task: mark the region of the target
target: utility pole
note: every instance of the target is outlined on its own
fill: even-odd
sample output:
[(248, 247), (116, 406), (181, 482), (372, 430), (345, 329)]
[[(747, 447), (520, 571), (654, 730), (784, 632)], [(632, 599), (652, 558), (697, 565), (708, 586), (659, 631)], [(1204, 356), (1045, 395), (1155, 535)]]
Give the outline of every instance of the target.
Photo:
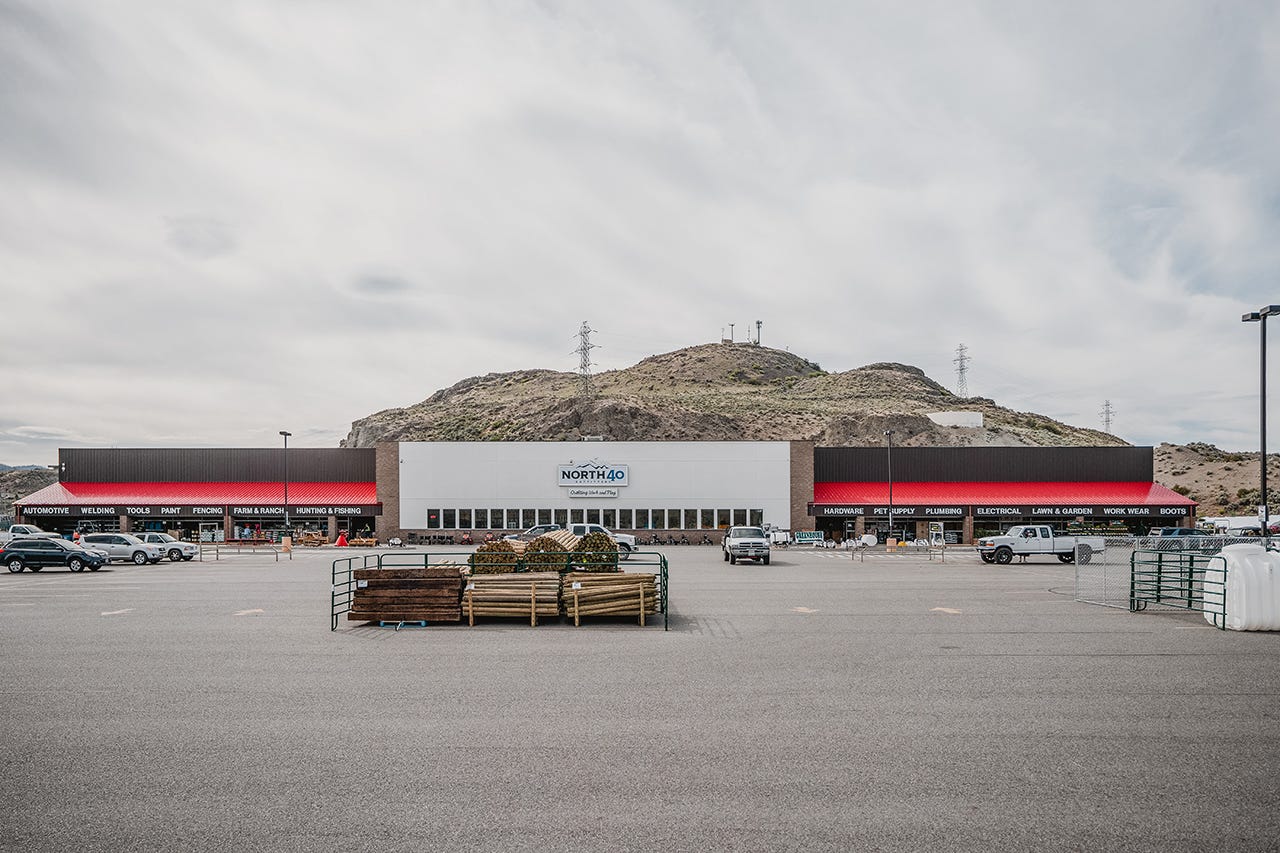
[(952, 362), (956, 364), (957, 382), (957, 392), (958, 396), (965, 398), (969, 397), (967, 386), (967, 377), (968, 363), (971, 359), (967, 354), (967, 347), (962, 342), (957, 348), (956, 353), (956, 357)]
[(590, 342), (590, 335), (593, 331), (587, 321), (583, 321), (578, 333), (579, 345), (575, 352), (579, 353), (579, 396), (588, 398), (594, 396), (595, 391), (591, 371), (590, 351), (597, 346)]
[(1113, 417), (1115, 412), (1109, 399), (1104, 401), (1104, 405), (1100, 415), (1102, 418), (1105, 432), (1110, 433)]

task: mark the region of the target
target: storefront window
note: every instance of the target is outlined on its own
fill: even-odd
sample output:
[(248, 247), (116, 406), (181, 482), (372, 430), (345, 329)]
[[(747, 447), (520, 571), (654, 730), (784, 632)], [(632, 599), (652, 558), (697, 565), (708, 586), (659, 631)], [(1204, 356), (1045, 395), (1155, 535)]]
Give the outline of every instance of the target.
[(686, 509), (684, 512), (684, 521), (683, 525), (684, 529), (694, 530), (698, 528), (698, 510)]
[(505, 525), (506, 529), (521, 529), (520, 516), (520, 510), (516, 509), (506, 509), (506, 520)]
[(426, 522), (426, 527), (430, 529), (438, 529), (440, 526), (440, 520), (441, 518), (439, 509), (430, 509), (427, 511)]
[(617, 528), (617, 512), (613, 509), (604, 509), (602, 512), (602, 520), (601, 524), (606, 528), (611, 530)]
[(724, 509), (719, 509), (717, 512), (717, 527), (727, 529), (731, 524), (731, 517), (730, 510)]
[(714, 510), (706, 509), (700, 510), (701, 520), (700, 527), (703, 529), (714, 529), (715, 525)]
[(601, 510), (599, 509), (586, 509), (586, 515), (587, 523), (600, 524)]
[(555, 523), (560, 525), (562, 527), (566, 527), (568, 523), (568, 509), (556, 509), (554, 512)]
[(544, 524), (548, 524), (552, 523), (552, 509), (540, 509), (538, 512), (538, 518), (537, 523), (541, 525)]
[(442, 515), (442, 527), (446, 529), (456, 529), (457, 525), (456, 510), (452, 509), (444, 509)]
[(651, 515), (651, 529), (666, 529), (665, 510), (656, 509), (650, 511)]
[(634, 525), (635, 529), (650, 529), (649, 510), (634, 510)]
[(570, 509), (570, 521), (575, 524), (584, 523), (584, 510), (579, 508)]
[(491, 509), (489, 512), (489, 520), (488, 529), (501, 529), (503, 526), (503, 516), (504, 510), (500, 509)]
[(628, 509), (621, 509), (617, 511), (618, 516), (617, 523), (619, 529), (633, 529), (632, 510)]
[(749, 524), (752, 526), (761, 526), (763, 523), (763, 509), (753, 509), (749, 511)]
[(469, 509), (460, 509), (458, 512), (458, 527), (464, 529), (468, 529), (472, 528), (472, 511)]

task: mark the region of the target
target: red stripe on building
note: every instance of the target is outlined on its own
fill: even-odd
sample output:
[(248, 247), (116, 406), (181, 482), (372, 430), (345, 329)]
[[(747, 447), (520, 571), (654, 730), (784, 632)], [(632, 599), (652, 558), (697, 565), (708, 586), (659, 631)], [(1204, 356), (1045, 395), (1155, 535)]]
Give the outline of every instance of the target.
[[(945, 504), (1118, 504), (1131, 505), (1194, 506), (1196, 502), (1162, 485), (1145, 482), (1054, 482), (1044, 483), (1022, 482), (895, 482), (892, 487), (893, 503), (897, 505), (918, 504), (940, 505)], [(814, 486), (814, 504), (888, 504), (890, 486), (885, 482), (819, 482)]]
[[(281, 482), (242, 482), (238, 483), (55, 483), (21, 500), (18, 505), (60, 506), (65, 505), (137, 505), (157, 504), (180, 505), (249, 505), (284, 504), (285, 485)], [(289, 482), (288, 487), (289, 505), (372, 505), (378, 503), (376, 482)]]

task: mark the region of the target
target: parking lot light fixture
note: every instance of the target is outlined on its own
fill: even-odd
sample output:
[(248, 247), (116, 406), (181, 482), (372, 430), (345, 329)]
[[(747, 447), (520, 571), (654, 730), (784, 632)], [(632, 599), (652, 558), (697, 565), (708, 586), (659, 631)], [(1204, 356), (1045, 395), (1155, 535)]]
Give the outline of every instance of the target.
[(1242, 315), (1241, 322), (1259, 322), (1260, 326), (1260, 490), (1259, 511), (1262, 536), (1269, 536), (1269, 516), (1267, 482), (1266, 436), (1266, 365), (1267, 361), (1266, 350), (1266, 321), (1269, 316), (1280, 315), (1280, 305), (1267, 305), (1254, 312), (1248, 312)]
[(892, 430), (886, 429), (883, 434), (886, 438), (887, 465), (888, 501), (888, 536), (893, 537), (893, 489), (892, 466)]
[(288, 457), (287, 453), (288, 445), (288, 438), (292, 434), (287, 431), (282, 430), (278, 433), (283, 437), (284, 444), (283, 459), (284, 512), (285, 520), (285, 530), (287, 536), (290, 530), (290, 522), (288, 496), (288, 487), (289, 483), (288, 470)]

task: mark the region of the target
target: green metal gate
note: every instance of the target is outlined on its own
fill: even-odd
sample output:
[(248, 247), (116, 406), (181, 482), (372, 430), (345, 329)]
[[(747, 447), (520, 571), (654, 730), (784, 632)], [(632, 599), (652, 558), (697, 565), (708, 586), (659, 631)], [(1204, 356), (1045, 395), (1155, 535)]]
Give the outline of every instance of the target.
[(1177, 551), (1137, 549), (1133, 551), (1130, 561), (1130, 579), (1129, 608), (1133, 613), (1144, 610), (1151, 605), (1201, 612), (1208, 615), (1216, 627), (1226, 630), (1226, 588), (1227, 570), (1226, 559), (1219, 555), (1208, 555), (1191, 551)]

